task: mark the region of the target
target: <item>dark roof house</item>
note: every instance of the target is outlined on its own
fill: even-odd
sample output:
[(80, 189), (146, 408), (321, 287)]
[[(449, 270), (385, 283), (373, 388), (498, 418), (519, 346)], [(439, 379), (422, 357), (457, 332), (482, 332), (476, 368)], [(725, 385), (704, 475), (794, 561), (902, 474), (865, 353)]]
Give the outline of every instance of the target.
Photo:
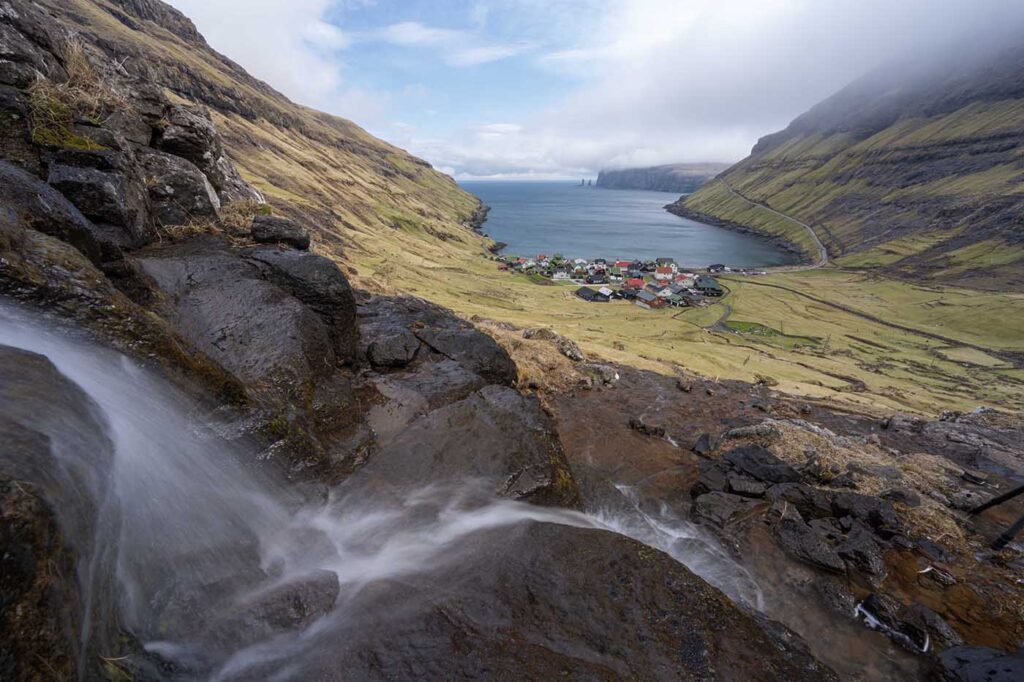
[(582, 287), (576, 290), (575, 294), (579, 297), (589, 302), (607, 302), (611, 299), (609, 296), (602, 293), (589, 287)]
[(708, 296), (721, 296), (725, 293), (723, 288), (713, 277), (699, 277), (695, 284), (695, 288), (702, 293)]

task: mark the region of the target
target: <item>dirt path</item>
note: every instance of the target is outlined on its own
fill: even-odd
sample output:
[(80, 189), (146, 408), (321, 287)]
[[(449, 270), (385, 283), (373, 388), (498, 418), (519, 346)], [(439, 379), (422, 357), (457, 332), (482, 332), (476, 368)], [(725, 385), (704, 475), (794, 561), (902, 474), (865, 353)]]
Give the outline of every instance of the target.
[(731, 329), (725, 324), (733, 312), (732, 306), (730, 304), (722, 302), (723, 311), (720, 317), (712, 324), (704, 327), (705, 330), (714, 332), (733, 333), (735, 331)]
[(812, 270), (822, 268), (828, 264), (828, 252), (813, 228), (809, 225), (793, 217), (783, 213), (763, 203), (750, 199), (729, 185), (725, 179), (717, 178), (732, 195), (746, 202), (759, 207), (787, 220), (795, 223), (806, 229), (817, 246), (818, 252), (817, 260), (811, 264), (788, 266), (780, 266), (767, 269), (772, 272), (794, 272)]

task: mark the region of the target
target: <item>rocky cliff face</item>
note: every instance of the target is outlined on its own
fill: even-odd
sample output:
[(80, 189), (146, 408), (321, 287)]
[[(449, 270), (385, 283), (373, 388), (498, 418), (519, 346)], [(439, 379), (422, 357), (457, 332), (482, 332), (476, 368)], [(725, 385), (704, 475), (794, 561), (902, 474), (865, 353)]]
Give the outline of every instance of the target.
[(597, 181), (597, 186), (610, 189), (633, 189), (659, 191), (687, 194), (694, 192), (708, 180), (727, 168), (727, 164), (670, 164), (656, 167), (609, 170), (600, 171)]
[[(892, 64), (855, 82), (793, 121), (785, 130), (762, 138), (748, 157), (721, 176), (737, 193), (812, 224), (832, 257), (850, 265), (879, 267), (889, 273), (988, 288), (1021, 288), (1024, 256), (1020, 227), (1024, 209), (1019, 152), (1024, 140), (1024, 54), (1018, 45), (999, 43), (988, 46), (951, 46), (942, 57), (930, 56), (927, 61)], [(750, 216), (750, 204), (729, 193), (721, 183), (712, 183), (683, 203), (687, 209), (785, 236), (787, 226), (770, 216)]]
[[(198, 424), (210, 418), (226, 442), (245, 444), (246, 466), (286, 482), (297, 494), (317, 498), (340, 482), (371, 497), (402, 500), (410, 489), (472, 482), (486, 497), (576, 509), (584, 502), (550, 415), (537, 397), (517, 390), (518, 367), (494, 338), (437, 306), (409, 297), (375, 295), (356, 289), (334, 261), (309, 250), (311, 241), (330, 253), (341, 241), (322, 202), (296, 195), (280, 200), (288, 181), (265, 182), (269, 175), (292, 173), (295, 156), (247, 173), (233, 153), (271, 154), (290, 144), (333, 160), (329, 173), (349, 173), (364, 195), (340, 188), (335, 211), (360, 216), (359, 226), (418, 220), (413, 240), (478, 239), (456, 219), (477, 207), (428, 166), (374, 140), (348, 123), (296, 108), (210, 50), (182, 15), (153, 0), (75, 0), (69, 3), (0, 1), (0, 104), (0, 292), (3, 302), (42, 312), (66, 334), (120, 350), (196, 400)], [(748, 678), (754, 669), (785, 679), (833, 679), (790, 631), (738, 606), (664, 553), (608, 531), (541, 524), (474, 536), (445, 590), (432, 593), (412, 580), (359, 594), (375, 611), (395, 616), (364, 638), (345, 637), (306, 661), (321, 679), (406, 676), (429, 669), (444, 678), (497, 670), (508, 676)], [(0, 533), (4, 594), (0, 604), (0, 672), (5, 679), (209, 676), (211, 661), (170, 662), (139, 649), (139, 636), (119, 618), (121, 599), (111, 571), (97, 571), (98, 584), (83, 584), (84, 566), (102, 566), (118, 543), (90, 543), (99, 513), (86, 485), (111, 463), (113, 445), (95, 405), (43, 355), (0, 346)], [(142, 629), (200, 631), (218, 653), (306, 627), (336, 606), (338, 580), (321, 574), (258, 594), (244, 610), (212, 610), (227, 582), (272, 578), (271, 569), (254, 563), (241, 575), (203, 586), (202, 599), (184, 589), (143, 598), (164, 616)], [(72, 472), (73, 485), (56, 476), (54, 427), (70, 425), (94, 469)]]

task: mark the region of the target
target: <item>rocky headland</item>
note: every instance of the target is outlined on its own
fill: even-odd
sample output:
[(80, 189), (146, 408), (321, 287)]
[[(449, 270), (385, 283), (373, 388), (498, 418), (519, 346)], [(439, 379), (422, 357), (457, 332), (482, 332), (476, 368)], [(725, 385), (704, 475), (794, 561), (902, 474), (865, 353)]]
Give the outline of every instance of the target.
[(595, 185), (607, 189), (632, 189), (669, 192), (687, 194), (694, 192), (706, 182), (727, 168), (728, 164), (705, 163), (707, 164), (670, 164), (645, 168), (605, 169), (600, 171)]

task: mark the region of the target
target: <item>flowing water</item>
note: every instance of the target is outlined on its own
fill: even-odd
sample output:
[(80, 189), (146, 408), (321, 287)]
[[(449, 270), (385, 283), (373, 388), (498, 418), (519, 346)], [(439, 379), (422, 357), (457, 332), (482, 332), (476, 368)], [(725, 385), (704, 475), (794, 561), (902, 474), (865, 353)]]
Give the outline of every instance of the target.
[[(410, 490), (400, 497), (381, 497), (342, 484), (324, 499), (308, 500), (242, 464), (254, 458), (243, 442), (224, 440), (221, 425), (186, 395), (126, 357), (70, 336), (15, 308), (0, 305), (0, 344), (41, 354), (88, 396), (88, 426), (42, 415), (30, 425), (50, 437), (55, 458), (65, 474), (50, 491), (59, 519), (83, 560), (79, 575), (90, 625), (108, 617), (100, 606), (113, 599), (121, 621), (153, 654), (174, 665), (161, 670), (171, 678), (175, 669), (217, 680), (256, 676), (268, 679), (303, 679), (302, 660), (319, 647), (336, 646), (367, 621), (365, 597), (411, 575), (443, 587), (447, 572), (473, 548), (472, 538), (483, 532), (533, 522), (602, 529), (627, 535), (670, 554), (738, 601), (760, 606), (761, 594), (749, 575), (692, 525), (661, 510), (644, 511), (629, 489), (621, 488), (626, 503), (591, 515), (487, 497), (473, 481)], [(285, 628), (276, 621), (280, 605), (303, 599), (305, 612)], [(60, 492), (69, 486), (84, 492), (87, 502)], [(93, 634), (88, 624), (81, 633), (85, 645)], [(0, 413), (13, 406), (0, 404)]]
[(701, 267), (716, 263), (739, 267), (762, 267), (794, 263), (794, 256), (763, 239), (686, 219), (667, 212), (663, 207), (679, 198), (677, 194), (638, 190), (613, 190), (575, 185), (564, 182), (468, 182), (461, 185), (491, 207), (484, 229), (493, 239), (507, 243), (506, 253), (531, 256), (560, 253), (570, 258), (647, 259), (672, 256), (682, 266)]

